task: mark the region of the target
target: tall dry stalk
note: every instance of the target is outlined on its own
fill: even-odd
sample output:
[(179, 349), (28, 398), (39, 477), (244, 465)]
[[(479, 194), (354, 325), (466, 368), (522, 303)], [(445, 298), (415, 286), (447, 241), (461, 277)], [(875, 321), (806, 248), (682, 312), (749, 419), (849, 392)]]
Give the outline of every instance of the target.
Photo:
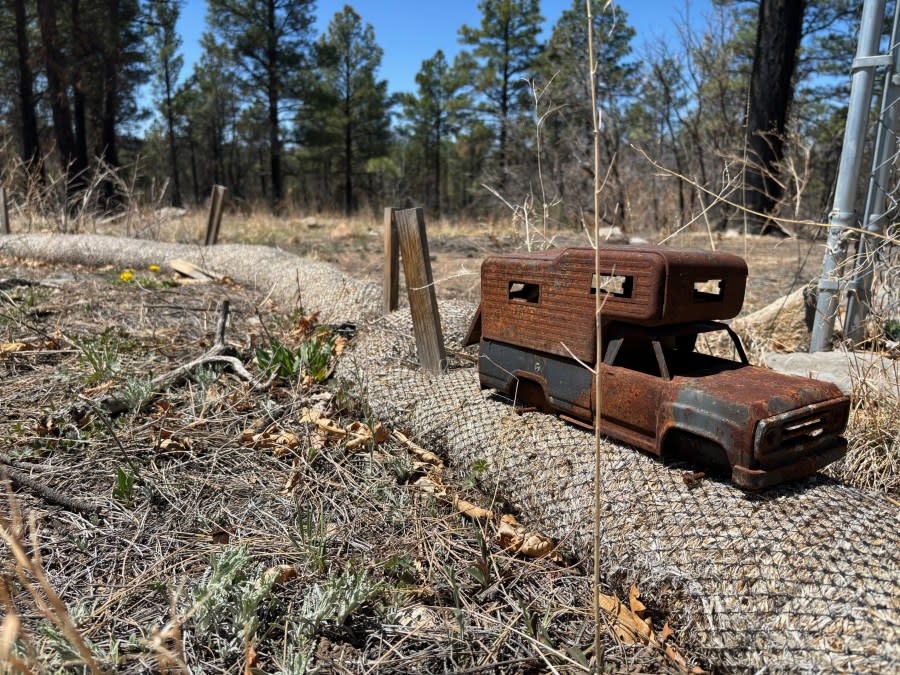
[[(67, 608), (50, 583), (44, 572), (37, 543), (33, 542), (33, 554), (29, 556), (19, 534), (24, 530), (9, 482), (5, 482), (5, 491), (7, 495), (12, 520), (0, 519), (0, 540), (9, 548), (9, 559), (19, 584), (29, 595), (33, 601), (38, 612), (48, 620), (67, 640), (80, 657), (84, 669), (95, 675), (101, 675), (103, 671), (80, 633)], [(5, 642), (15, 642), (14, 630), (18, 632), (18, 625), (11, 625), (4, 623)], [(8, 593), (4, 592), (8, 611), (14, 616), (14, 606)], [(32, 522), (31, 530), (35, 533), (35, 526)]]
[[(595, 406), (594, 511), (593, 534), (593, 594), (592, 601), (595, 626), (594, 643), (596, 673), (601, 673), (605, 669), (602, 647), (601, 609), (600, 604), (601, 564), (600, 557), (601, 535), (601, 454), (602, 448), (600, 436), (601, 400), (601, 376), (602, 342), (600, 313), (602, 306), (602, 295), (599, 291), (600, 269), (600, 164), (600, 112), (597, 105), (596, 71), (597, 63), (594, 55), (592, 1), (585, 0), (587, 20), (588, 54), (590, 80), (594, 167), (593, 174), (593, 230), (595, 254), (595, 268), (594, 272), (598, 287), (595, 297), (596, 353), (594, 373)], [(604, 9), (609, 7), (610, 2), (606, 2)]]

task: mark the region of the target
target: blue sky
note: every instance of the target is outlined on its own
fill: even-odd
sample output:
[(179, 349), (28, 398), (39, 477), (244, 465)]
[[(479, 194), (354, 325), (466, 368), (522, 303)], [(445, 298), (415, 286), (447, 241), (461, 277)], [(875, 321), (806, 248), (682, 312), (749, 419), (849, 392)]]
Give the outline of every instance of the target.
[[(442, 49), (450, 61), (461, 48), (457, 40), (458, 29), (464, 24), (475, 26), (481, 21), (476, 0), (318, 0), (316, 7), (316, 32), (323, 33), (331, 18), (347, 4), (353, 6), (364, 22), (372, 23), (378, 43), (384, 51), (380, 76), (387, 80), (390, 92), (415, 91), (415, 76), (423, 60), (431, 57), (437, 49)], [(627, 12), (629, 22), (637, 31), (633, 46), (638, 57), (646, 42), (673, 39), (677, 36), (676, 24), (687, 20), (695, 24), (701, 23), (705, 13), (709, 11), (711, 0), (620, 0), (614, 4)], [(179, 23), (185, 61), (182, 77), (187, 77), (199, 55), (199, 38), (206, 29), (206, 0), (186, 0)], [(564, 10), (572, 6), (572, 0), (541, 0), (541, 11), (545, 19), (545, 38)]]

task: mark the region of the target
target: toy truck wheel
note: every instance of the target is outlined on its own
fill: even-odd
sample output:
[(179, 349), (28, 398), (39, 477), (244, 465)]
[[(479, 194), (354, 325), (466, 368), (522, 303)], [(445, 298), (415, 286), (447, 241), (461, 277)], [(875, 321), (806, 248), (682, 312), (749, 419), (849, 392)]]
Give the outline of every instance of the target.
[(696, 466), (712, 473), (724, 475), (731, 475), (731, 464), (726, 451), (722, 445), (711, 440), (692, 433), (676, 429), (671, 431), (666, 435), (663, 445), (662, 457), (667, 463), (684, 462), (692, 466)]
[(542, 412), (546, 412), (550, 409), (544, 389), (540, 383), (531, 380), (519, 377), (518, 381), (513, 381), (509, 394), (514, 398), (516, 404), (528, 407), (532, 407)]

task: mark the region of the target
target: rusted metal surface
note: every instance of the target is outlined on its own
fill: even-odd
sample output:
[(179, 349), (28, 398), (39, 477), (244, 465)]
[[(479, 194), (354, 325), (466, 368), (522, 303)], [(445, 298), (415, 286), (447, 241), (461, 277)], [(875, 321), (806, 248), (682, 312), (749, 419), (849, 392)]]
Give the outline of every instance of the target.
[(657, 326), (700, 320), (734, 318), (743, 304), (747, 273), (746, 263), (739, 257), (726, 253), (644, 246), (607, 246), (600, 250), (600, 279), (595, 278), (594, 250), (589, 248), (569, 248), (486, 258), (482, 266), (482, 336), (486, 339), (585, 361), (594, 359), (594, 313), (597, 292), (603, 295), (602, 321), (618, 320), (640, 325)]
[[(481, 355), (479, 366), (481, 383), (529, 405), (591, 424), (599, 421), (601, 432), (665, 458), (688, 459), (730, 471), (732, 482), (746, 489), (758, 489), (813, 473), (846, 453), (846, 441), (841, 437), (849, 412), (849, 401), (834, 384), (777, 373), (750, 365), (738, 338), (727, 325), (710, 319), (729, 318), (741, 310), (747, 266), (736, 256), (669, 249), (622, 247), (601, 253), (601, 264), (617, 277), (619, 298), (611, 292), (602, 311), (604, 350), (601, 364), (602, 413), (596, 421), (593, 389), (595, 292), (606, 292), (602, 284), (593, 283), (593, 250), (573, 249), (486, 259), (482, 272), (482, 302), (467, 339), (476, 341), (480, 321)], [(695, 347), (699, 334), (729, 334), (739, 360), (735, 361), (699, 353)], [(715, 279), (716, 293), (697, 288)]]

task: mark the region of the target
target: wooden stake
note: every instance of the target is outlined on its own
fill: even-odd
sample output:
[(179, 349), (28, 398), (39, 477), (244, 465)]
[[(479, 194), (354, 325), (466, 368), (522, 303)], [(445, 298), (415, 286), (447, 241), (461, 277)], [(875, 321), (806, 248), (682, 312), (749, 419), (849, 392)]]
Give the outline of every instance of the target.
[(10, 230), (8, 208), (6, 191), (4, 187), (0, 187), (0, 234), (6, 235), (10, 234)]
[(217, 241), (222, 217), (224, 199), (226, 188), (220, 185), (214, 185), (212, 189), (209, 214), (205, 236), (204, 246), (210, 246), (215, 245)]
[(423, 209), (419, 208), (395, 211), (393, 215), (396, 226), (413, 323), (417, 349), (420, 364), (423, 369), (435, 372), (442, 372), (446, 367), (446, 358), (430, 262)]
[(396, 222), (394, 216), (394, 208), (389, 207), (384, 209), (384, 266), (383, 289), (383, 313), (388, 314), (398, 309), (399, 289), (399, 248)]

